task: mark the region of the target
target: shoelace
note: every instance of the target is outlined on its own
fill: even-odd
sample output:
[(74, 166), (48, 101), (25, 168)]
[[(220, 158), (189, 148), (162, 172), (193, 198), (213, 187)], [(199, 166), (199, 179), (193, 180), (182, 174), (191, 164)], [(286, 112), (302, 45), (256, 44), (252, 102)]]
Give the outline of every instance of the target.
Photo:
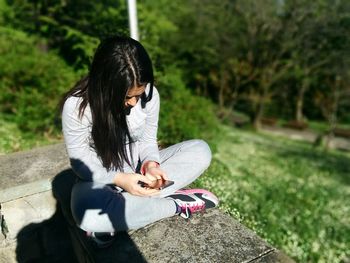
[(180, 215), (182, 217), (186, 219), (190, 218), (192, 213), (199, 211), (203, 211), (205, 208), (205, 202), (200, 202), (202, 203), (189, 204), (185, 204)]

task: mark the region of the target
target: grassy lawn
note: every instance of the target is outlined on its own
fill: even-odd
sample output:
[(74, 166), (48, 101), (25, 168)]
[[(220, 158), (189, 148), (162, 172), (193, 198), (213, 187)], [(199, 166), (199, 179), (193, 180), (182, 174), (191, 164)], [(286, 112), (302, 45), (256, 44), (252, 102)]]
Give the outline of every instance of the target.
[(212, 165), (195, 186), (210, 189), (220, 197), (221, 203), (220, 207), (261, 236), (299, 262), (339, 262), (350, 255), (350, 154), (333, 151), (326, 153), (320, 150), (314, 150), (309, 144), (301, 142), (243, 131), (224, 126), (220, 141)]
[[(326, 122), (314, 121), (308, 121), (309, 128), (314, 131), (320, 133), (321, 133), (325, 132), (329, 130), (329, 126)], [(342, 123), (343, 124), (337, 124), (337, 128), (344, 129), (350, 129), (350, 124), (346, 124)]]
[(25, 133), (19, 129), (15, 123), (6, 120), (0, 115), (0, 155), (23, 150), (27, 150), (36, 147), (54, 143), (61, 141), (62, 139), (61, 135), (53, 136), (46, 136), (41, 134)]

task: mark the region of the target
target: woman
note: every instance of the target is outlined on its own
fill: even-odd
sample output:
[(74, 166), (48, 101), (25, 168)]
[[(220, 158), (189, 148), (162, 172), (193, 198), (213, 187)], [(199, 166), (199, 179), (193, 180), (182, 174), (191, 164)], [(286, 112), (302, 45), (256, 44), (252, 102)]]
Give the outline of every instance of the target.
[[(211, 193), (202, 189), (179, 190), (192, 182), (210, 165), (211, 153), (207, 144), (200, 140), (191, 140), (180, 143), (159, 151), (157, 143), (157, 134), (159, 107), (159, 93), (153, 85), (154, 79), (151, 60), (142, 45), (133, 39), (125, 37), (112, 37), (103, 41), (96, 50), (88, 76), (79, 81), (65, 96), (62, 105), (62, 121), (64, 138), (71, 165), (78, 178), (72, 192), (71, 206), (73, 217), (80, 228), (88, 232), (101, 233), (136, 229), (158, 220), (178, 214), (186, 218), (195, 212), (218, 205), (218, 199)], [(172, 180), (174, 184), (162, 190), (151, 188), (155, 181)]]

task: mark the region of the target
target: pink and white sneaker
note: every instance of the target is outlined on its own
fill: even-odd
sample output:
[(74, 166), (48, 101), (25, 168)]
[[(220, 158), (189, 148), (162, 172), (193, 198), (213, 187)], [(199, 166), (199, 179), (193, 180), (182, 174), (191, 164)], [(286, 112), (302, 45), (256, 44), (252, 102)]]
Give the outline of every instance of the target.
[(175, 194), (177, 193), (184, 194), (205, 194), (209, 196), (212, 196), (217, 199), (215, 195), (212, 193), (204, 189), (180, 189), (176, 191)]
[(179, 215), (185, 218), (190, 218), (193, 213), (203, 211), (206, 209), (213, 208), (217, 206), (219, 202), (218, 198), (212, 193), (203, 189), (190, 189), (188, 190), (178, 190), (173, 194), (167, 197), (175, 201), (175, 202), (180, 209)]

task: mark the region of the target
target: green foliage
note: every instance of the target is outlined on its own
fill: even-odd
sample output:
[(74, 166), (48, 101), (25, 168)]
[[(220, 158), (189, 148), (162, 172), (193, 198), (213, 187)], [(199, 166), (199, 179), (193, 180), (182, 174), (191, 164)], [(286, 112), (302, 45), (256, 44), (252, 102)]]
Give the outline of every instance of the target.
[(87, 1), (37, 1), (13, 0), (10, 5), (13, 11), (12, 19), (8, 19), (8, 24), (14, 28), (17, 28), (36, 35), (47, 38), (49, 47), (59, 50), (60, 56), (64, 58), (68, 64), (73, 65), (75, 69), (81, 69), (86, 70), (89, 65), (90, 60), (98, 43), (98, 40), (112, 34), (124, 34), (128, 32), (128, 22), (127, 17), (126, 2), (121, 0)]
[[(310, 3), (304, 0), (282, 1), (271, 0), (259, 2), (253, 0), (235, 1), (224, 0), (218, 1), (203, 0), (183, 1), (158, 1), (142, 0), (139, 5), (141, 38), (150, 50), (158, 69), (164, 68), (169, 64), (181, 65), (186, 86), (199, 94), (209, 97), (223, 106), (230, 109), (236, 107), (248, 114), (258, 124), (263, 115), (291, 118), (304, 118), (303, 113), (309, 118), (322, 118), (322, 104), (315, 102), (316, 91), (320, 91), (322, 85), (326, 87), (321, 92), (327, 91), (328, 104), (332, 104), (332, 99), (337, 91), (333, 88), (335, 75), (339, 75), (344, 79), (349, 73), (348, 52), (350, 45), (348, 36), (350, 7), (345, 0), (334, 2), (327, 0), (321, 0)], [(337, 111), (340, 119), (347, 120), (346, 113), (349, 106), (348, 80), (342, 82), (341, 89), (346, 96), (340, 95), (341, 101), (333, 111)]]
[(349, 184), (349, 170), (350, 155), (338, 152), (331, 152), (327, 153), (314, 151), (309, 144), (295, 142), (290, 140), (244, 132), (234, 129), (223, 127), (226, 131), (218, 143), (218, 151), (209, 169), (193, 186), (209, 189), (218, 195), (221, 201), (220, 208), (227, 212), (299, 262), (342, 262), (349, 254), (348, 245), (350, 241), (350, 220), (348, 215), (350, 210), (349, 203), (344, 201), (350, 199)]
[(18, 151), (27, 150), (37, 147), (49, 144), (57, 143), (62, 141), (62, 136), (59, 134), (55, 136), (47, 134), (44, 135), (40, 133), (28, 132), (23, 132), (13, 120), (8, 120), (8, 116), (4, 116), (3, 114), (0, 114), (0, 138), (3, 138), (0, 142), (0, 155), (14, 152)]
[(52, 52), (45, 52), (45, 42), (39, 39), (29, 36), (22, 32), (12, 29), (0, 27), (0, 99), (0, 111), (5, 114), (6, 118), (15, 122), (21, 130), (35, 132), (51, 132), (54, 127), (54, 118), (57, 113), (56, 108), (61, 95), (77, 81), (77, 74), (73, 72), (71, 68), (66, 65), (64, 61)]
[(0, 25), (1, 25), (5, 24), (8, 20), (12, 20), (14, 16), (14, 13), (12, 8), (7, 4), (6, 0), (0, 0)]
[(62, 43), (63, 50), (61, 49), (60, 51), (65, 58), (67, 62), (74, 66), (75, 68), (83, 71), (88, 70), (88, 66), (90, 65), (90, 61), (99, 42), (98, 39), (82, 33), (75, 29), (68, 26), (62, 26), (62, 30), (64, 35), (64, 43)]
[[(348, 121), (349, 100), (348, 91), (349, 61), (347, 53), (350, 41), (348, 36), (350, 7), (346, 0), (333, 1), (327, 0), (320, 0), (310, 3), (304, 0), (278, 1), (272, 0), (257, 2), (253, 0), (237, 1), (224, 0), (160, 1), (142, 0), (138, 2), (139, 33), (141, 41), (149, 52), (155, 67), (164, 73), (169, 65), (180, 67), (186, 87), (219, 103), (220, 107), (235, 108), (245, 111), (258, 127), (262, 116), (266, 114), (271, 116), (302, 119), (304, 113), (306, 118), (322, 118), (326, 115), (336, 119)], [(55, 48), (68, 64), (77, 69), (86, 70), (98, 40), (108, 35), (128, 33), (127, 3), (122, 0), (82, 1), (41, 1), (13, 0), (0, 5), (5, 10), (0, 21), (4, 21), (13, 27), (35, 34), (39, 34), (47, 38), (49, 48)], [(335, 83), (340, 77), (342, 82)]]
[[(173, 35), (177, 32), (178, 28), (166, 15), (166, 13), (163, 7), (165, 7), (164, 1), (139, 1), (138, 6), (139, 26), (140, 30), (139, 34), (141, 43), (144, 45), (152, 60), (154, 67), (159, 71), (166, 69), (170, 64), (173, 65), (179, 62), (175, 60), (176, 55), (171, 52)], [(166, 7), (167, 11), (173, 4), (173, 3)]]
[(49, 43), (48, 43), (51, 48), (57, 48), (60, 54), (60, 56), (64, 58), (67, 63), (71, 65), (77, 70), (87, 71), (90, 61), (99, 42), (97, 38), (86, 34), (69, 25), (61, 24), (53, 18), (49, 16), (41, 16), (40, 19), (41, 24), (40, 31), (43, 35), (49, 39)]
[(215, 148), (215, 140), (217, 133), (218, 121), (214, 113), (214, 105), (207, 99), (194, 95), (186, 88), (181, 76), (181, 71), (175, 68), (171, 69), (165, 73), (158, 76), (159, 88), (161, 96), (161, 106), (159, 128), (159, 139), (165, 144), (173, 144), (183, 140), (197, 138), (202, 138), (206, 140), (211, 144), (212, 148)]

